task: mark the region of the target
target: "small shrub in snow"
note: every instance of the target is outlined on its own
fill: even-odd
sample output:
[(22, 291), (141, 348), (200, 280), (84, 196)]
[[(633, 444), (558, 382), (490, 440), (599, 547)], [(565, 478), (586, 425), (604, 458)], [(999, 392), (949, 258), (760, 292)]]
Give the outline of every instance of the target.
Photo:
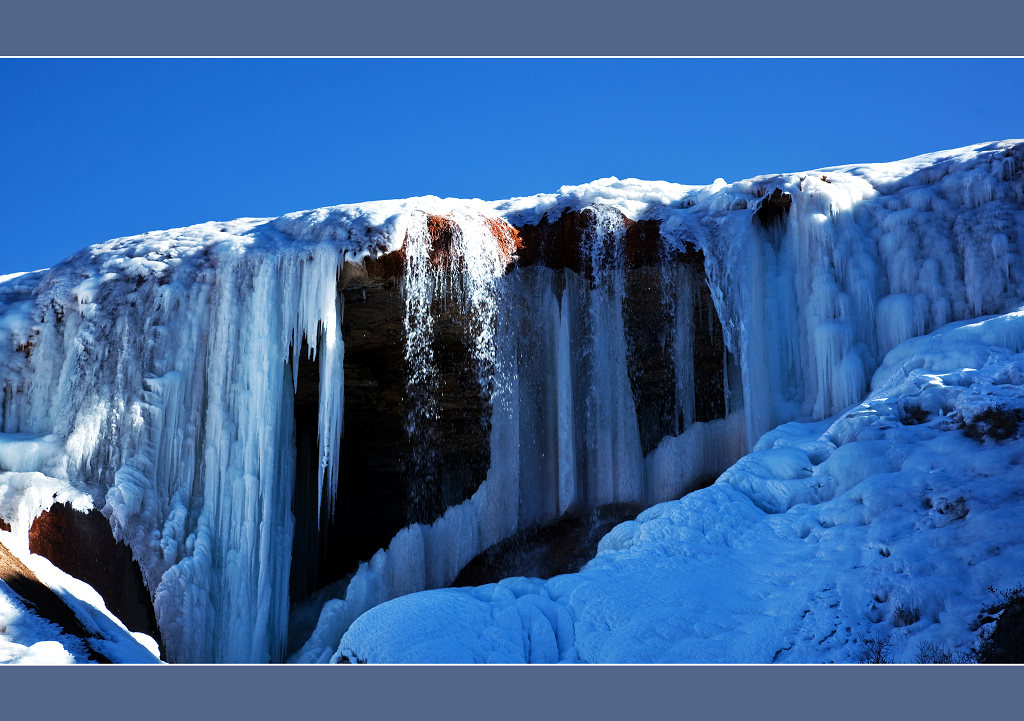
[(1024, 663), (1024, 585), (1019, 585), (1014, 588), (995, 592), (998, 600), (995, 604), (985, 609), (988, 616), (998, 616), (994, 630), (990, 635), (982, 641), (978, 653), (978, 662), (983, 663)]
[(999, 441), (1017, 437), (1020, 432), (1021, 425), (1024, 421), (1024, 411), (993, 406), (975, 415), (968, 421), (963, 421), (961, 427), (965, 435), (970, 438), (981, 441), (987, 437)]
[(932, 642), (925, 641), (921, 643), (915, 657), (915, 662), (919, 664), (969, 664), (978, 662), (977, 653), (973, 651), (952, 651)]
[(936, 507), (937, 513), (948, 516), (952, 520), (960, 520), (966, 517), (969, 511), (965, 498), (961, 496), (951, 501), (945, 498), (941, 498), (939, 503)]
[(883, 637), (874, 639), (868, 638), (863, 641), (864, 647), (857, 655), (857, 662), (864, 664), (887, 664), (892, 663), (893, 657), (892, 658), (893, 645), (891, 635), (887, 635)]
[(951, 651), (931, 642), (921, 642), (915, 657), (915, 662), (919, 664), (947, 664), (952, 663), (953, 655)]
[(895, 627), (899, 627), (908, 626), (913, 624), (920, 620), (921, 614), (920, 609), (907, 606), (902, 603), (898, 603), (894, 611), (894, 619), (893, 623)]
[(907, 405), (902, 409), (900, 421), (903, 425), (918, 425), (927, 422), (930, 417), (930, 413), (919, 406)]

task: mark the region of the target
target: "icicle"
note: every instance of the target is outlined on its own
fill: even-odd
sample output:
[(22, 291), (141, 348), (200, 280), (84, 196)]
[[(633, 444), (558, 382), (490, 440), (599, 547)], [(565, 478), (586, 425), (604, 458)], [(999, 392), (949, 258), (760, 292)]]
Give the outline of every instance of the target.
[(573, 409), (573, 370), (574, 364), (571, 352), (570, 329), (572, 309), (571, 304), (571, 297), (568, 287), (562, 291), (559, 307), (556, 354), (557, 416), (558, 461), (558, 513), (563, 514), (577, 502), (576, 434), (576, 425)]
[(405, 336), (405, 359), (409, 369), (409, 395), (411, 403), (407, 419), (407, 430), (412, 436), (424, 420), (433, 419), (436, 415), (433, 405), (436, 396), (432, 387), (436, 374), (432, 344), (434, 319), (431, 308), (435, 292), (436, 274), (429, 257), (431, 242), (427, 225), (427, 216), (423, 214), (409, 224), (405, 244), (406, 269), (402, 287), (405, 304), (404, 326)]
[(593, 507), (617, 501), (637, 501), (644, 496), (643, 465), (635, 407), (628, 375), (626, 342), (622, 308), (625, 293), (624, 224), (621, 213), (614, 209), (598, 205), (592, 208), (594, 220), (588, 229), (584, 240), (588, 263), (587, 269), (592, 276), (594, 286), (588, 291), (585, 306), (589, 311), (587, 335), (584, 359), (589, 372), (585, 423), (587, 456), (586, 475), (586, 502)]
[[(687, 266), (679, 266), (675, 271), (675, 282), (666, 284), (666, 293), (672, 293), (673, 316), (672, 355), (675, 383), (675, 394), (674, 413), (676, 426), (675, 435), (679, 434), (687, 427), (693, 424), (695, 418), (694, 399), (694, 323), (693, 316), (694, 294), (692, 283), (692, 272)], [(681, 415), (683, 419), (681, 427), (678, 423)]]

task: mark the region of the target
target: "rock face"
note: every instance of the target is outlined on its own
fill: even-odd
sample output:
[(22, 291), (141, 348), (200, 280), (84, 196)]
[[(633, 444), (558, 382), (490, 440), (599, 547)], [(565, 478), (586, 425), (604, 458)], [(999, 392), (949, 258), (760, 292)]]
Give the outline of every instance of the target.
[(128, 547), (114, 540), (109, 522), (98, 511), (80, 512), (73, 510), (69, 504), (56, 504), (36, 518), (29, 531), (29, 550), (48, 559), (61, 570), (89, 584), (100, 594), (108, 608), (132, 631), (138, 631), (148, 634), (159, 642), (160, 636), (151, 599), (144, 585), (141, 572)]
[[(380, 548), (384, 548), (398, 531), (413, 522), (430, 523), (448, 508), (469, 498), (486, 476), (489, 463), (490, 405), (471, 365), (467, 321), (457, 308), (439, 301), (433, 306), (434, 330), (432, 348), (437, 376), (436, 416), (420, 423), (414, 437), (408, 432), (410, 371), (406, 359), (405, 301), (402, 290), (406, 261), (404, 248), (358, 264), (346, 263), (338, 283), (344, 300), (345, 427), (342, 439), (338, 497), (331, 522), (326, 513), (320, 520), (321, 532), (311, 523), (317, 504), (316, 431), (319, 369), (316, 360), (309, 360), (305, 351), (301, 354), (295, 412), (298, 454), (295, 505), (297, 522), (292, 571), (292, 600), (301, 600), (310, 592), (349, 573)], [(451, 252), (457, 227), (446, 217), (430, 216), (427, 223), (431, 241), (430, 262), (441, 272), (452, 269), (459, 259)], [(510, 256), (518, 240), (513, 228), (495, 223), (490, 228), (503, 253)]]
[[(287, 600), (299, 605), (317, 591), (354, 573), (360, 563), (387, 547), (402, 529), (416, 523), (430, 524), (472, 496), (487, 478), (492, 463), (492, 389), (485, 380), (496, 370), (479, 357), (479, 336), (483, 330), (495, 334), (498, 321), (493, 315), (480, 328), (480, 314), (463, 302), (453, 302), (468, 275), (463, 216), (427, 215), (425, 269), (437, 291), (429, 299), (432, 406), (428, 414), (419, 409), (410, 357), (409, 268), (419, 259), (410, 237), (398, 250), (343, 264), (338, 277), (344, 374), (344, 420), (340, 452), (338, 493), (332, 507), (321, 507), (320, 360), (303, 341), (288, 360), (298, 366), (294, 393), (295, 484), (291, 502), (294, 521)], [(574, 568), (612, 517), (590, 518), (594, 508), (624, 500), (611, 492), (589, 497), (581, 490), (568, 501), (558, 500), (562, 481), (550, 430), (556, 414), (548, 407), (558, 393), (552, 373), (553, 352), (580, 364), (594, 350), (586, 297), (616, 274), (627, 370), (616, 387), (624, 388), (625, 407), (635, 412), (640, 441), (634, 467), (667, 436), (678, 436), (691, 423), (725, 417), (728, 354), (704, 275), (704, 255), (692, 245), (671, 248), (662, 237), (660, 221), (613, 217), (618, 246), (614, 252), (594, 239), (608, 235), (609, 217), (589, 207), (515, 227), (494, 219), (482, 219), (482, 232), (494, 238), (500, 272), (518, 290), (493, 293), (496, 303), (517, 303), (514, 313), (502, 307), (503, 316), (532, 327), (512, 344), (524, 379), (522, 398), (531, 395), (517, 423), (527, 456), (519, 471), (530, 484), (531, 508), (510, 511), (519, 536), (490, 553), (493, 568), (510, 569), (508, 558), (526, 559), (534, 566), (514, 566), (515, 573), (559, 573)], [(114, 541), (108, 520), (98, 512), (80, 513), (58, 504), (37, 519), (30, 532), (30, 550), (91, 585), (128, 628), (160, 639), (149, 590), (127, 547)], [(683, 301), (692, 320), (693, 343), (686, 348), (696, 372), (690, 382), (693, 410), (683, 415), (676, 394), (665, 391), (681, 383), (667, 330), (679, 309), (667, 303), (666, 272), (686, 274), (688, 287)], [(572, 472), (579, 483), (602, 461), (580, 438), (573, 441), (577, 460)], [(575, 329), (556, 348), (546, 312), (570, 304), (562, 322)], [(570, 410), (582, 419), (592, 400), (581, 391), (570, 403)], [(554, 304), (543, 305), (538, 294), (542, 288)], [(529, 435), (546, 434), (543, 444)], [(546, 390), (524, 386), (540, 382)], [(524, 557), (522, 544), (533, 547)]]
[(600, 507), (584, 515), (568, 513), (552, 524), (527, 529), (485, 550), (464, 567), (452, 585), (456, 587), (465, 586), (477, 586), (497, 582), (505, 578), (521, 576), (547, 578), (557, 575), (576, 572), (597, 554), (598, 541), (617, 524), (634, 517), (643, 509), (639, 506), (628, 504), (616, 504)]
[[(755, 213), (755, 217), (765, 229), (769, 229), (784, 222), (792, 204), (792, 196), (775, 187), (770, 194), (764, 197)], [(831, 182), (824, 175), (822, 177), (825, 182)]]
[[(296, 519), (290, 587), (292, 602), (301, 601), (318, 588), (346, 576), (412, 522), (430, 523), (472, 495), (486, 477), (490, 461), (490, 401), (470, 360), (469, 320), (454, 303), (436, 299), (430, 311), (434, 321), (432, 349), (437, 375), (435, 416), (417, 419), (416, 433), (410, 434), (410, 369), (406, 360), (405, 295), (406, 247), (357, 264), (345, 263), (339, 282), (344, 303), (343, 325), (345, 421), (340, 455), (339, 490), (332, 521), (326, 512), (317, 519), (317, 422), (319, 366), (302, 347), (295, 401), (297, 468), (294, 507)], [(631, 383), (644, 453), (651, 451), (667, 435), (678, 435), (686, 426), (670, 392), (677, 383), (666, 331), (675, 311), (666, 305), (663, 292), (665, 263), (685, 268), (694, 278), (691, 312), (694, 324), (694, 421), (707, 421), (724, 416), (728, 357), (721, 328), (703, 273), (704, 255), (692, 245), (673, 251), (665, 246), (657, 220), (636, 222), (623, 217), (625, 278), (624, 308)], [(587, 247), (597, 219), (593, 210), (583, 209), (516, 228), (489, 221), (492, 234), (509, 262), (506, 273), (515, 274), (535, 265), (591, 278), (600, 271)], [(457, 270), (462, 259), (453, 250), (459, 228), (448, 217), (428, 216), (429, 261), (439, 274)], [(596, 260), (612, 265), (623, 260), (605, 256)]]
[(83, 653), (91, 660), (102, 663), (110, 663), (109, 659), (90, 645), (97, 637), (87, 631), (71, 609), (27, 567), (2, 544), (0, 544), (0, 579), (20, 598), (22, 602), (42, 618), (57, 625), (63, 633), (81, 640)]
[[(667, 329), (673, 324), (676, 310), (666, 305), (663, 289), (666, 280), (664, 268), (684, 268), (695, 280), (692, 299), (694, 382), (694, 421), (702, 422), (724, 417), (726, 413), (727, 368), (733, 363), (726, 349), (722, 329), (704, 275), (704, 254), (690, 243), (680, 250), (668, 247), (660, 234), (660, 221), (654, 220), (635, 221), (623, 217), (626, 228), (624, 243), (625, 285), (623, 312), (630, 362), (630, 379), (639, 422), (643, 452), (648, 453), (666, 436), (680, 434), (685, 425), (677, 410), (673, 394), (665, 392), (676, 385)], [(594, 211), (588, 208), (581, 211), (566, 210), (553, 222), (545, 215), (537, 225), (526, 225), (519, 230), (522, 240), (517, 266), (540, 264), (552, 268), (594, 275), (593, 260), (585, 257), (587, 236), (596, 221)]]

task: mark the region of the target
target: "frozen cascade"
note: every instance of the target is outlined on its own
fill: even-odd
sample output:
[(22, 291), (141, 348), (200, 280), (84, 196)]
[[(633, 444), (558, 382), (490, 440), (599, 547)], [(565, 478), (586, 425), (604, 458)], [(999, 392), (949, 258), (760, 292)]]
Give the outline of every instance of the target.
[(407, 393), (407, 429), (413, 443), (415, 477), (412, 492), (413, 515), (422, 515), (422, 488), (436, 480), (429, 475), (435, 462), (430, 453), (436, 439), (432, 433), (441, 397), (433, 345), (438, 315), (453, 314), (462, 321), (468, 340), (469, 361), (474, 365), (480, 392), (493, 398), (490, 441), (491, 466), (484, 481), (467, 501), (449, 508), (431, 524), (415, 523), (401, 530), (387, 547), (362, 564), (344, 588), (344, 597), (326, 601), (311, 639), (289, 659), (294, 662), (324, 662), (332, 655), (342, 634), (356, 617), (376, 605), (407, 593), (449, 585), (464, 565), (479, 552), (513, 533), (517, 527), (517, 508), (521, 499), (516, 458), (519, 443), (518, 376), (515, 354), (507, 349), (516, 336), (510, 314), (498, 312), (510, 299), (502, 275), (510, 258), (508, 225), (457, 209), (441, 217), (418, 212), (408, 221), (404, 247), (405, 357), (409, 370)]
[[(733, 184), (664, 224), (667, 231), (695, 243), (706, 252), (709, 277), (730, 348), (740, 357), (748, 443), (753, 444), (765, 431), (788, 420), (820, 418), (842, 411), (866, 393), (870, 376), (887, 352), (906, 339), (926, 333), (951, 321), (1004, 311), (1021, 297), (1024, 269), (1021, 233), (1024, 180), (1018, 164), (1024, 147), (1017, 141), (1004, 141), (890, 163), (832, 168), (811, 172), (758, 178)], [(775, 189), (793, 202), (784, 220), (765, 229), (756, 219), (757, 211)]]
[[(421, 467), (429, 469), (430, 428), (437, 404), (435, 334), (440, 319), (458, 319), (481, 394), (491, 399), (488, 473), (469, 498), (402, 530), (355, 573), (342, 598), (327, 601), (314, 634), (292, 660), (328, 660), (347, 626), (364, 610), (401, 594), (448, 584), (475, 554), (521, 529), (549, 522), (565, 512), (615, 502), (649, 504), (678, 496), (721, 471), (770, 428), (790, 420), (826, 417), (861, 399), (879, 362), (894, 345), (954, 320), (1003, 311), (1024, 296), (1024, 143), (1005, 141), (883, 164), (850, 166), (702, 186), (609, 179), (544, 195), (492, 203), (425, 198), (319, 209), (267, 221), (246, 219), (120, 239), (88, 249), (53, 270), (0, 278), (1, 472), (42, 473), (88, 492), (135, 554), (153, 596), (169, 659), (262, 661), (281, 658), (288, 621), (288, 580), (294, 525), (296, 358), (305, 341), (319, 368), (317, 428), (318, 505), (332, 510), (345, 460), (339, 456), (344, 400), (342, 308), (337, 279), (343, 264), (403, 250), (409, 433), (421, 438)], [(509, 272), (511, 231), (564, 211), (585, 215), (581, 268), (524, 264)], [(662, 354), (669, 423), (652, 440), (638, 411), (635, 375), (647, 356)], [(657, 223), (663, 260), (646, 274), (629, 265), (629, 236), (633, 221)], [(657, 317), (658, 337), (638, 347), (631, 309)], [(704, 268), (671, 261), (688, 246), (701, 250)], [(448, 224), (449, 247), (438, 247), (430, 219)], [(707, 341), (720, 318), (724, 349)], [(762, 207), (787, 202), (769, 223)]]
[(32, 299), (38, 323), (28, 342), (5, 359), (2, 430), (52, 434), (63, 441), (63, 458), (56, 474), (84, 488), (102, 503), (116, 536), (129, 544), (151, 589), (168, 659), (179, 661), (267, 661), (281, 658), (287, 623), (294, 459), (289, 353), (305, 338), (321, 365), (320, 464), (327, 501), (335, 495), (343, 402), (341, 321), (335, 282), (343, 256), (332, 246), (254, 240), (248, 233), (256, 223), (239, 221), (115, 242), (93, 247), (42, 277)]
[(507, 236), (506, 226), (473, 213), (454, 210), (444, 217), (420, 213), (409, 222), (405, 245), (405, 270), (402, 288), (405, 304), (405, 359), (408, 369), (406, 430), (413, 443), (413, 471), (416, 476), (410, 501), (414, 517), (429, 517), (426, 489), (440, 482), (432, 474), (438, 463), (432, 452), (441, 441), (435, 426), (440, 417), (438, 405), (443, 394), (435, 361), (436, 319), (442, 315), (455, 316), (467, 339), (468, 360), (482, 397), (489, 402), (493, 390), (495, 361), (495, 326), (497, 315), (496, 282), (510, 260), (509, 251), (502, 242)]
[[(624, 217), (615, 207), (596, 205), (585, 211), (590, 221), (584, 235), (584, 266), (580, 272), (534, 265), (501, 275), (503, 264), (463, 262), (454, 267), (463, 277), (453, 279), (443, 264), (429, 262), (432, 239), (426, 224), (413, 223), (408, 233), (405, 287), (410, 375), (421, 388), (431, 383), (429, 332), (432, 321), (422, 316), (436, 303), (439, 285), (481, 289), (445, 293), (464, 309), (469, 298), (490, 298), (475, 309), (476, 329), (494, 328), (470, 353), (480, 368), (493, 368), (490, 468), (487, 477), (470, 499), (447, 510), (432, 524), (415, 523), (399, 532), (387, 548), (359, 567), (341, 599), (327, 600), (311, 638), (289, 661), (311, 663), (332, 660), (343, 632), (363, 611), (412, 591), (448, 586), (475, 555), (519, 530), (552, 522), (568, 510), (585, 510), (612, 503), (644, 505), (677, 497), (702, 479), (725, 468), (742, 451), (742, 413), (707, 422), (695, 422), (692, 385), (694, 377), (693, 333), (694, 271), (686, 267), (665, 272), (657, 297), (672, 322), (667, 342), (676, 378), (675, 435), (646, 458), (643, 452), (629, 372), (630, 359), (623, 309), (628, 292)], [(471, 226), (459, 217), (460, 232), (454, 235), (467, 251), (494, 244), (492, 229)], [(426, 419), (429, 412), (416, 408), (416, 419)]]
[(583, 365), (590, 374), (580, 384), (585, 390), (585, 426), (584, 447), (587, 451), (584, 488), (586, 506), (594, 507), (618, 501), (644, 501), (643, 455), (640, 445), (635, 405), (629, 383), (623, 309), (625, 291), (624, 226), (621, 213), (611, 208), (594, 205), (595, 220), (585, 236), (586, 271), (593, 276), (594, 289), (588, 289), (583, 307), (587, 309), (587, 341), (583, 345)]
[[(617, 337), (610, 308), (618, 301), (615, 270), (604, 278), (607, 295), (585, 296), (580, 278), (567, 271), (563, 281), (545, 268), (524, 268), (502, 279), (502, 289), (519, 304), (502, 304), (503, 311), (521, 313), (549, 331), (533, 337), (517, 323), (517, 353), (503, 366), (512, 370), (506, 396), (513, 409), (511, 427), (494, 421), (488, 491), (503, 452), (512, 449), (495, 439), (514, 441), (519, 451), (516, 477), (502, 464), (505, 498), (519, 497), (518, 523), (538, 522), (590, 494), (592, 501), (623, 498), (643, 485), (648, 503), (676, 496), (704, 472), (713, 473), (735, 460), (769, 429), (788, 420), (821, 418), (841, 411), (864, 396), (871, 374), (885, 354), (901, 341), (955, 319), (1002, 311), (1021, 299), (1024, 268), (1020, 229), (1024, 224), (1024, 185), (1017, 158), (1024, 146), (1010, 141), (886, 164), (834, 168), (697, 189), (612, 180), (564, 190), (557, 199), (529, 199), (538, 206), (615, 207), (635, 220), (646, 214), (660, 219), (666, 239), (703, 249), (716, 310), (725, 327), (727, 346), (740, 362), (739, 383), (726, 379), (726, 417), (694, 424), (678, 436), (666, 438), (626, 474), (610, 478), (604, 467), (587, 472), (597, 458), (613, 466), (617, 448), (629, 453), (629, 418), (615, 417)], [(766, 229), (755, 217), (774, 189), (793, 203), (784, 217)], [(559, 349), (591, 347), (578, 342), (587, 319), (604, 344), (597, 357), (559, 358)], [(589, 380), (604, 385), (605, 396), (592, 398), (580, 380), (593, 362), (603, 373)], [(617, 248), (615, 244), (594, 244), (592, 233), (586, 248), (592, 261)], [(590, 445), (602, 413), (610, 433), (599, 450)], [(315, 636), (305, 650), (328, 647), (335, 633)], [(531, 479), (558, 477), (558, 487), (530, 488)], [(686, 335), (675, 334), (674, 358), (685, 355)], [(558, 388), (553, 388), (530, 368), (543, 366)], [(517, 528), (510, 512), (497, 527)], [(676, 383), (684, 383), (685, 371), (676, 370)], [(499, 341), (499, 357), (510, 353)]]

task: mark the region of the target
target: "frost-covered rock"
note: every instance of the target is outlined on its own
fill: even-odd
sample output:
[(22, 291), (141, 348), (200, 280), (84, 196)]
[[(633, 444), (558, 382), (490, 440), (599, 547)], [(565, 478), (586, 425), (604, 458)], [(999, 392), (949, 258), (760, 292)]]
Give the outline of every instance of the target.
[(88, 585), (63, 573), (44, 558), (34, 555), (27, 555), (24, 562), (9, 550), (5, 543), (11, 540), (12, 532), (0, 532), (0, 663), (49, 665), (75, 663), (158, 663), (160, 650), (151, 637), (140, 633), (132, 634), (108, 611), (99, 595)]

